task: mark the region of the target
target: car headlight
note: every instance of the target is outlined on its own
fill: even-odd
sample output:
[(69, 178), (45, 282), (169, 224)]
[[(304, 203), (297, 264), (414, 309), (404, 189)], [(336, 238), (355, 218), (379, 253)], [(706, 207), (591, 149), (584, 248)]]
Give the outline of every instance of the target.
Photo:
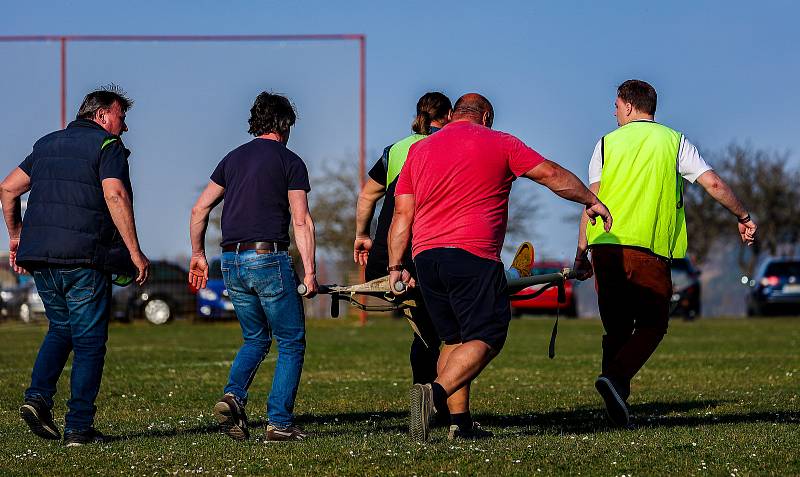
[(198, 294), (201, 299), (208, 301), (214, 301), (218, 299), (218, 297), (217, 293), (211, 290), (205, 288), (200, 290), (199, 290)]

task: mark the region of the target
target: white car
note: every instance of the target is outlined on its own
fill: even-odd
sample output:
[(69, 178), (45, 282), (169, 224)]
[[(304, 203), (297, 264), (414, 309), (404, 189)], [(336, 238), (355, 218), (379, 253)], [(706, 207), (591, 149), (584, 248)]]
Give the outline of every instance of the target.
[(36, 288), (33, 284), (29, 288), (27, 295), (20, 305), (19, 312), (19, 316), (22, 321), (26, 323), (45, 318), (45, 308)]

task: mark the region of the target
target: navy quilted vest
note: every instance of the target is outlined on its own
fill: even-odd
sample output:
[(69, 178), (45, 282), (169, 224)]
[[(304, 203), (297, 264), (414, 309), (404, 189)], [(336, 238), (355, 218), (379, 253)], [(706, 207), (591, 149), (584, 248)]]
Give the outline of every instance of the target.
[[(79, 265), (116, 273), (131, 273), (135, 270), (126, 247), (112, 220), (104, 198), (99, 172), (102, 148), (108, 139), (119, 139), (91, 120), (75, 120), (65, 129), (48, 134), (35, 143), (32, 154), (36, 158), (31, 174), (31, 189), (23, 222), (17, 261), (23, 267), (32, 268), (43, 265)], [(129, 191), (131, 184), (125, 184)]]

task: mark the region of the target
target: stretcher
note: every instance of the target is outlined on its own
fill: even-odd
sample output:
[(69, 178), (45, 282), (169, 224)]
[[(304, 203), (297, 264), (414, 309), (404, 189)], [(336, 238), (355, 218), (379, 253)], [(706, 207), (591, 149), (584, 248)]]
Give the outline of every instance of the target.
[[(384, 312), (410, 309), (416, 307), (415, 293), (409, 292), (407, 284), (400, 282), (396, 283), (397, 293), (392, 292), (390, 286), (389, 275), (363, 283), (352, 285), (339, 285), (335, 284), (319, 285), (318, 294), (331, 296), (331, 305), (330, 314), (334, 319), (340, 315), (340, 301), (348, 302), (352, 306), (367, 312)], [(559, 303), (564, 303), (567, 299), (564, 285), (567, 280), (576, 278), (575, 272), (567, 267), (559, 272), (512, 279), (507, 280), (507, 292), (511, 301), (532, 299), (540, 295), (550, 288), (557, 287)], [(555, 342), (559, 316), (557, 310), (556, 317), (551, 337), (548, 355), (552, 359), (555, 354)], [(382, 301), (386, 304), (376, 305), (365, 304), (359, 300), (363, 297), (371, 297)], [(303, 283), (297, 286), (297, 293), (302, 296), (306, 294), (307, 288)], [(535, 288), (525, 293), (519, 293), (530, 287)], [(412, 321), (412, 327), (416, 329)]]

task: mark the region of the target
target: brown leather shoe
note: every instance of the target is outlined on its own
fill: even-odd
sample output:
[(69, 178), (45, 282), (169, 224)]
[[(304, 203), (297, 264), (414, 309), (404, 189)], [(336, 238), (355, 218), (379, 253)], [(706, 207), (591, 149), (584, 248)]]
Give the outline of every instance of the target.
[(247, 426), (247, 418), (244, 407), (238, 401), (233, 394), (227, 392), (215, 405), (213, 411), (216, 418), (220, 426), (220, 430), (234, 440), (245, 440), (249, 438), (249, 432)]
[(298, 426), (294, 425), (284, 428), (280, 428), (269, 423), (266, 430), (266, 441), (296, 441), (303, 440), (309, 435), (303, 429)]

